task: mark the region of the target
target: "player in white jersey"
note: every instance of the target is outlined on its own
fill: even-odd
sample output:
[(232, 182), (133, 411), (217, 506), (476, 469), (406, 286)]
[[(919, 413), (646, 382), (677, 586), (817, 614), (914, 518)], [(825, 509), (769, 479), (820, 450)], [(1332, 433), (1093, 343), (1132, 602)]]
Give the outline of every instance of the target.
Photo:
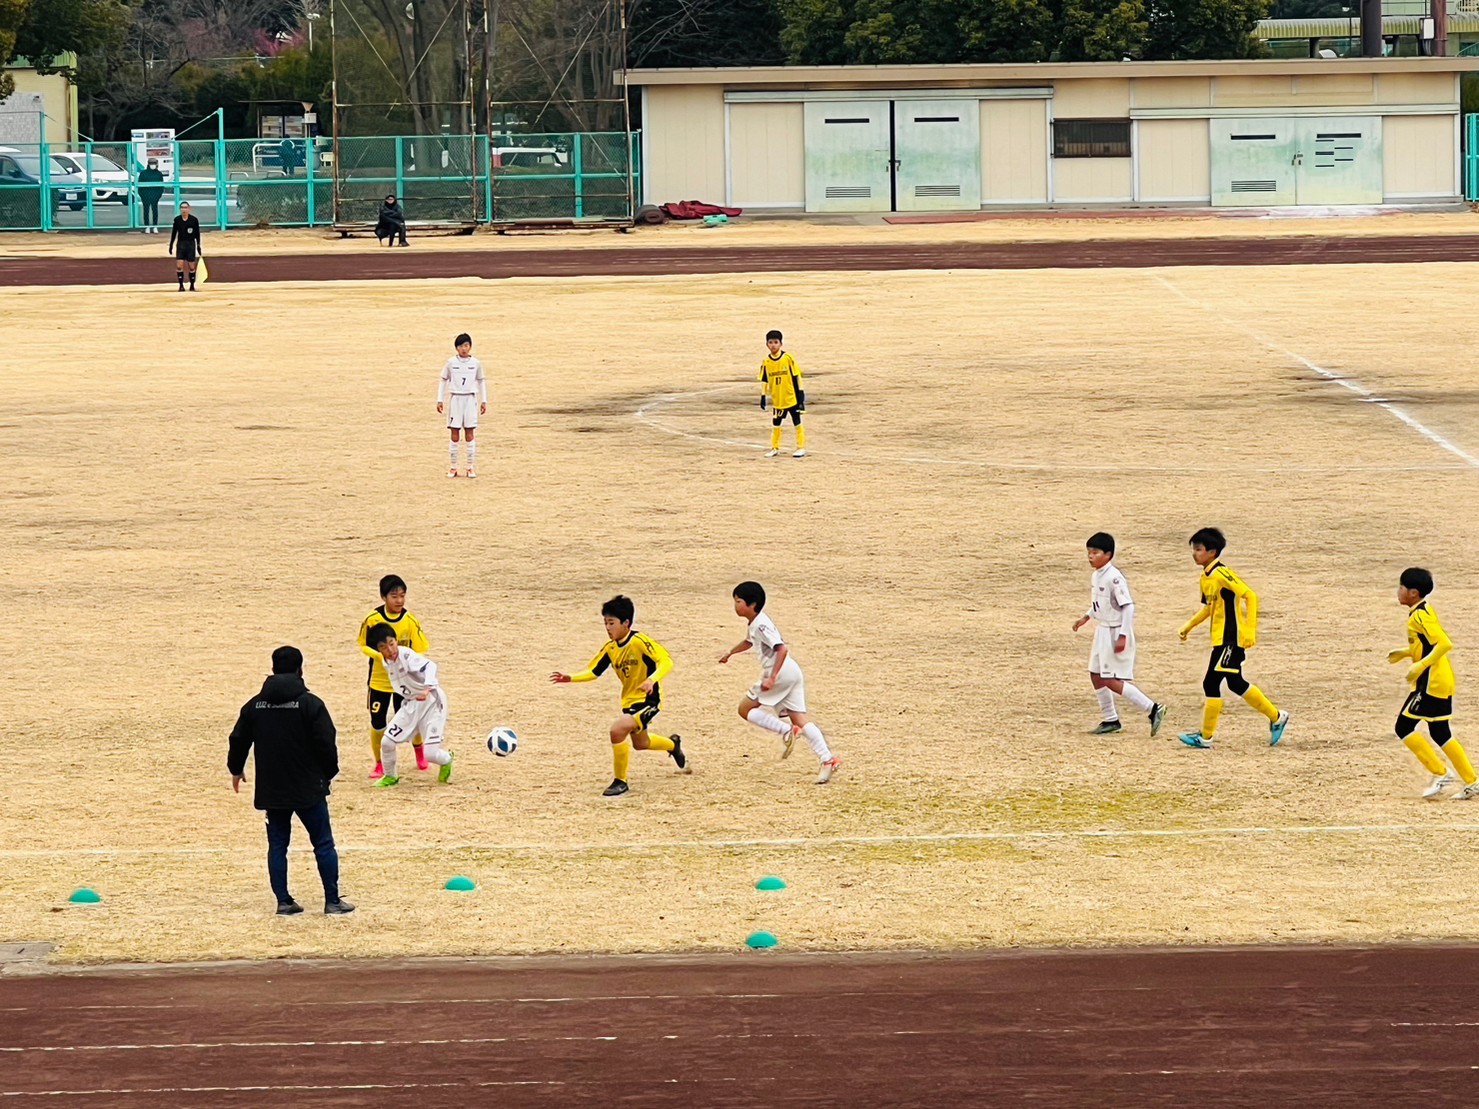
[(1148, 715), (1152, 736), (1157, 734), (1164, 720), (1167, 706), (1152, 701), (1133, 684), (1135, 655), (1134, 606), (1125, 577), (1112, 562), (1116, 543), (1111, 535), (1098, 531), (1087, 540), (1087, 558), (1092, 568), (1090, 608), (1073, 626), (1075, 632), (1091, 621), (1096, 623), (1089, 664), (1090, 678), (1102, 711), (1102, 721), (1090, 734), (1112, 734), (1122, 730), (1114, 698), (1117, 694)]
[(471, 356), (472, 339), (466, 332), (455, 338), (456, 355), (448, 359), (441, 372), (437, 395), (437, 413), (447, 415), (447, 426), (450, 430), (448, 479), (458, 476), (458, 437), (465, 431), (466, 443), (466, 477), (476, 478), (475, 461), (477, 448), (475, 434), (479, 416), (486, 413), (487, 392), (483, 366), (479, 360)]
[(758, 582), (746, 581), (736, 586), (733, 592), (734, 611), (749, 622), (745, 640), (724, 653), (718, 661), (725, 664), (733, 655), (757, 648), (761, 659), (760, 679), (747, 691), (738, 708), (740, 717), (750, 723), (779, 735), (782, 740), (781, 759), (789, 758), (797, 735), (805, 738), (821, 762), (816, 784), (826, 784), (840, 767), (840, 760), (832, 753), (820, 728), (808, 720), (803, 675), (772, 619), (762, 611), (766, 602), (765, 590)]
[(440, 766), (439, 781), (445, 783), (451, 778), (453, 753), (443, 747), (448, 711), (447, 699), (438, 682), (436, 664), (427, 657), (399, 644), (390, 624), (377, 624), (369, 629), (366, 638), (367, 646), (380, 652), (390, 682), (403, 701), (385, 731), (381, 744), (381, 761), (385, 775), (374, 784), (378, 787), (393, 787), (400, 781), (397, 771), (397, 746), (409, 742), (418, 734), (423, 737), (423, 753), (427, 760)]

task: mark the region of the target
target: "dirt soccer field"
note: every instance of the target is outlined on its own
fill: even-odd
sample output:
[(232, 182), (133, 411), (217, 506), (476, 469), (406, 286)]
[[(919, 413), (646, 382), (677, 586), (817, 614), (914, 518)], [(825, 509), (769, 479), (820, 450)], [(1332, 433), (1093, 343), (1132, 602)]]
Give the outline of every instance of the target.
[[(1437, 574), (1434, 604), (1458, 645), (1458, 735), (1472, 738), (1479, 524), (1466, 508), (1479, 482), (1479, 399), (1469, 378), (1467, 268), (1431, 264), (1162, 270), (920, 272), (212, 285), (194, 296), (134, 287), (9, 290), (0, 332), (10, 394), (0, 433), (8, 474), (1, 505), (15, 659), (5, 700), (13, 745), (0, 792), (0, 937), (57, 941), (59, 961), (735, 949), (753, 928), (773, 930), (789, 950), (1475, 937), (1479, 916), (1461, 881), (1435, 880), (1479, 843), (1479, 807), (1417, 799), (1425, 776), (1389, 732), (1405, 686), (1384, 655), (1405, 641), (1395, 575), (1415, 563)], [(336, 714), (344, 770), (332, 800), (353, 918), (272, 918), (259, 819), (225, 775), (225, 734), (281, 642), (304, 649), (309, 682)], [(416, 772), (395, 792), (371, 790), (356, 628), (386, 571), (404, 575), (450, 696), (457, 772), (447, 788)], [(1261, 594), (1263, 619), (1248, 673), (1294, 719), (1284, 745), (1270, 750), (1263, 718), (1231, 701), (1214, 751), (1184, 750), (1174, 732), (1198, 724), (1206, 638), (1178, 646), (1174, 629), (1195, 610), (1196, 574), (1184, 540), (1202, 523), (1226, 528), (1229, 560)], [(619, 590), (637, 599), (639, 625), (675, 654), (661, 724), (683, 735), (698, 770), (683, 778), (659, 755), (634, 755), (630, 796), (605, 800), (615, 683), (553, 689), (548, 672), (582, 667), (604, 640), (598, 605)], [(754, 663), (713, 661), (742, 634), (728, 591), (749, 576), (762, 580), (844, 770), (827, 788), (733, 714)], [(1137, 598), (1141, 687), (1173, 708), (1156, 741), (1139, 720), (1108, 741), (1084, 735), (1098, 715), (1084, 672), (1089, 639), (1068, 629), (1087, 601), (1086, 535), (1114, 531)], [(432, 405), (438, 368), (465, 327), (492, 376), (477, 482), (445, 480), (445, 433)], [(807, 376), (811, 458), (762, 458), (768, 430), (751, 380), (767, 327), (781, 327)], [(524, 737), (514, 759), (493, 760), (480, 738), (500, 723)], [(294, 850), (294, 892), (312, 906), (316, 882), (307, 856)], [(85, 884), (103, 894), (100, 907), (62, 908), (68, 892)], [(451, 874), (475, 877), (476, 893), (443, 892)], [(752, 889), (769, 872), (790, 883), (780, 894)]]

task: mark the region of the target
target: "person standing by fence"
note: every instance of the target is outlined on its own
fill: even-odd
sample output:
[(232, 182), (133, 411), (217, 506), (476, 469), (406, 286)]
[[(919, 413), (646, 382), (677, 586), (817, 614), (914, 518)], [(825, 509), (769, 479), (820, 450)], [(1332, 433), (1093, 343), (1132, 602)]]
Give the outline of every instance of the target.
[(201, 227), (198, 218), (191, 213), (189, 202), (180, 204), (180, 213), (174, 218), (170, 239), (169, 250), (176, 260), (178, 291), (185, 291), (185, 278), (188, 271), (190, 291), (195, 291), (197, 266), (200, 253)]
[(159, 214), (159, 204), (163, 191), (164, 176), (158, 167), (158, 159), (149, 157), (146, 167), (137, 175), (138, 194), (141, 206), (142, 233), (153, 234), (158, 232)]

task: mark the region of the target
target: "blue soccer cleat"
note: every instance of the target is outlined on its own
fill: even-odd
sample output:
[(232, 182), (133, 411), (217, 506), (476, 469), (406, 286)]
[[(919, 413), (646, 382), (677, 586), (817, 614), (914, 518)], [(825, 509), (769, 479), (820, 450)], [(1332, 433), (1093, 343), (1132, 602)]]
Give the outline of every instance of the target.
[(1209, 741), (1204, 738), (1201, 732), (1187, 732), (1185, 733), (1180, 733), (1178, 737), (1181, 742), (1189, 747), (1204, 749), (1210, 749), (1211, 745)]
[(1286, 711), (1280, 711), (1277, 717), (1270, 725), (1270, 746), (1278, 745), (1289, 722), (1290, 714)]

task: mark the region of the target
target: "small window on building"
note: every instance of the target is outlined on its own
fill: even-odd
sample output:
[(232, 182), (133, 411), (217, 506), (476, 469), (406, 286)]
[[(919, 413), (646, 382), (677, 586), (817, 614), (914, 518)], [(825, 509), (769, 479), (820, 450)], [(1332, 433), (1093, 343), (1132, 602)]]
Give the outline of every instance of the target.
[(1131, 158), (1131, 124), (1130, 120), (1105, 119), (1059, 119), (1054, 121), (1054, 158)]

